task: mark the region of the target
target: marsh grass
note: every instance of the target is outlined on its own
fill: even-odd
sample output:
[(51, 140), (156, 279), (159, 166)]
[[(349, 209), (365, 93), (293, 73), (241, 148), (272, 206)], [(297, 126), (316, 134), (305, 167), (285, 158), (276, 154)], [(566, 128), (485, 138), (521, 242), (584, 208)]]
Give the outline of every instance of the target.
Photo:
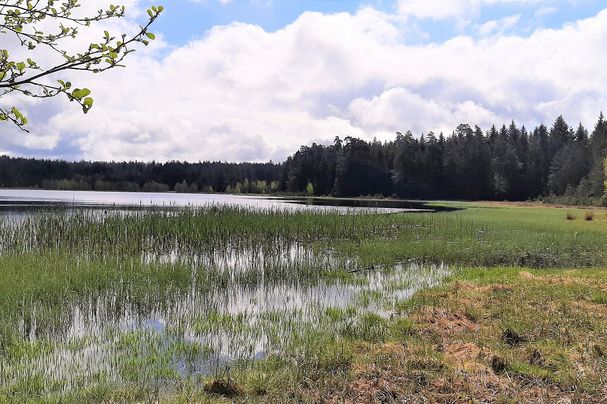
[[(71, 216), (43, 215), (14, 223), (6, 222), (0, 262), (6, 282), (1, 284), (0, 314), (3, 318), (0, 343), (7, 355), (0, 360), (0, 381), (6, 395), (27, 397), (33, 393), (47, 398), (68, 396), (80, 390), (80, 386), (110, 386), (143, 389), (153, 398), (159, 390), (170, 389), (204, 375), (218, 374), (227, 368), (246, 369), (255, 361), (275, 352), (298, 352), (301, 357), (322, 335), (335, 333), (335, 325), (323, 315), (325, 308), (353, 307), (359, 295), (374, 295), (365, 305), (347, 311), (348, 317), (339, 327), (344, 329), (359, 316), (366, 320), (373, 309), (383, 313), (403, 293), (410, 294), (422, 287), (435, 284), (448, 274), (448, 267), (413, 267), (409, 270), (384, 271), (352, 275), (349, 271), (357, 262), (321, 245), (327, 239), (338, 240), (338, 235), (318, 221), (325, 218), (337, 227), (348, 226), (355, 234), (385, 234), (385, 230), (394, 231), (394, 225), (383, 217), (369, 230), (366, 218), (320, 215), (264, 214), (212, 208), (206, 211), (157, 212), (118, 216), (107, 216), (85, 211)], [(251, 230), (251, 214), (257, 221), (269, 219), (268, 226)], [(382, 331), (370, 325), (362, 328), (370, 335)], [(217, 224), (226, 218), (222, 215), (233, 216), (233, 221)], [(302, 222), (293, 234), (293, 220)], [(412, 223), (405, 221), (397, 226), (409, 227)], [(339, 237), (352, 237), (342, 232)]]
[[(0, 221), (0, 399), (38, 397), (52, 401), (142, 401), (167, 396), (205, 400), (204, 380), (235, 380), (241, 395), (276, 395), (278, 390), (305, 397), (298, 389), (304, 383), (341, 383), (334, 378), (347, 376), (360, 357), (359, 346), (389, 344), (393, 341), (416, 341), (418, 364), (410, 364), (420, 383), (442, 372), (443, 362), (423, 337), (423, 325), (395, 314), (444, 303), (439, 293), (448, 293), (448, 286), (416, 295), (419, 290), (434, 287), (451, 275), (451, 267), (517, 265), (539, 268), (596, 266), (606, 264), (607, 220), (597, 217), (592, 221), (562, 221), (563, 209), (489, 208), (470, 204), (466, 211), (434, 214), (343, 214), (335, 212), (251, 211), (242, 208), (211, 206), (199, 209), (118, 213), (83, 210), (68, 214), (46, 213)], [(509, 321), (499, 325), (498, 336), (509, 330), (534, 341), (532, 317), (517, 317), (506, 307), (498, 314)], [(538, 365), (521, 365), (507, 352), (497, 351), (511, 372), (532, 374)], [(475, 281), (509, 283), (502, 273), (480, 270), (472, 273)], [(462, 318), (478, 323), (488, 314), (483, 308), (468, 304)], [(607, 299), (599, 290), (586, 290), (593, 304), (603, 304)], [(509, 289), (495, 290), (495, 300), (510, 299)], [(550, 361), (550, 355), (538, 348), (544, 361)], [(592, 352), (604, 352), (600, 340)]]

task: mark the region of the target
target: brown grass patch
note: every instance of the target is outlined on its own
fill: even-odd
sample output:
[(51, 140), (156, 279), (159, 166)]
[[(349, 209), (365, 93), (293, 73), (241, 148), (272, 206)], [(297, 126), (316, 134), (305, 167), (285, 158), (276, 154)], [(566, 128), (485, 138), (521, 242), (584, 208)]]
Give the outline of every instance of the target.
[(567, 276), (558, 276), (554, 275), (542, 276), (537, 276), (527, 271), (521, 271), (518, 275), (527, 280), (543, 282), (548, 284), (559, 285), (570, 285), (583, 284), (585, 285), (589, 283), (581, 279)]
[(457, 292), (461, 291), (474, 292), (484, 293), (488, 291), (511, 291), (514, 289), (510, 286), (505, 284), (501, 284), (481, 285), (475, 283), (464, 281), (456, 281), (453, 285), (453, 289)]
[(369, 374), (367, 377), (356, 380), (349, 384), (346, 390), (346, 394), (348, 398), (345, 402), (362, 403), (381, 403), (396, 402), (399, 398), (405, 396), (405, 391), (401, 388), (402, 384), (399, 379), (393, 374), (388, 377), (383, 376), (379, 374)]
[(585, 312), (589, 312), (596, 316), (603, 318), (607, 317), (607, 305), (603, 304), (590, 302), (585, 300), (580, 300), (578, 301), (572, 302), (572, 306), (580, 310)]
[(463, 342), (459, 341), (454, 343), (449, 343), (444, 346), (444, 355), (448, 362), (457, 369), (473, 371), (487, 368), (483, 365), (478, 361), (481, 359), (481, 349), (475, 344), (471, 342)]
[(518, 274), (523, 278), (529, 280), (540, 280), (543, 278), (534, 275), (531, 273), (527, 271), (522, 271)]
[(445, 309), (434, 307), (424, 307), (418, 313), (413, 316), (415, 320), (425, 325), (429, 329), (441, 335), (474, 331), (479, 331), (479, 325), (469, 319), (464, 313), (458, 312), (451, 312)]

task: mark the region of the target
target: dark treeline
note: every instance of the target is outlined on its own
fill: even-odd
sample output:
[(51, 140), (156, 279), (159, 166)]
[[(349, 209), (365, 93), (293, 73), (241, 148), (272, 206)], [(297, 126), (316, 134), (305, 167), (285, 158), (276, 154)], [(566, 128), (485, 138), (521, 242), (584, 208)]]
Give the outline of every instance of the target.
[(551, 128), (541, 125), (530, 131), (513, 123), (483, 132), (480, 128), (462, 124), (448, 137), (431, 133), (416, 139), (411, 133), (398, 133), (395, 141), (382, 143), (378, 141), (367, 142), (354, 138), (336, 139), (331, 146), (315, 145), (302, 148), (284, 163), (281, 182), (289, 192), (302, 192), (313, 188), (314, 194), (344, 196), (373, 195), (394, 195), (406, 198), (424, 198), (520, 200), (535, 199), (541, 197), (567, 196), (570, 202), (583, 202), (602, 197), (604, 193), (604, 162), (607, 151), (607, 124), (602, 113), (591, 134), (581, 124), (576, 128), (570, 127), (561, 116), (554, 123)]
[(232, 163), (210, 162), (192, 163), (182, 162), (152, 163), (134, 162), (74, 162), (18, 158), (4, 156), (0, 158), (0, 186), (12, 188), (35, 188), (69, 190), (134, 191), (163, 192), (167, 191), (186, 192), (269, 192), (278, 188), (278, 183), (274, 180), (280, 177), (280, 165), (269, 163)]
[(607, 125), (602, 113), (591, 133), (581, 125), (570, 127), (561, 116), (549, 127), (541, 125), (530, 131), (513, 123), (484, 132), (480, 128), (462, 124), (449, 136), (429, 134), (417, 138), (410, 133), (398, 133), (395, 140), (390, 142), (366, 141), (350, 137), (335, 139), (334, 144), (305, 146), (282, 163), (163, 162), (76, 162), (0, 157), (0, 186), (12, 188), (34, 188), (76, 190), (150, 191), (254, 193), (284, 192), (348, 197), (368, 195), (420, 198), (519, 200), (545, 198), (572, 203), (595, 203), (604, 195), (605, 177), (604, 164), (607, 153)]

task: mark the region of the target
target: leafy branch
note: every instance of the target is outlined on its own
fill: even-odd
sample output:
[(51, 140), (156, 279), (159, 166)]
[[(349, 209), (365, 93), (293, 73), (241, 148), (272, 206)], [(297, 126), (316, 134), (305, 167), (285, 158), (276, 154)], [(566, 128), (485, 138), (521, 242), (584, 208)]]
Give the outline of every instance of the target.
[[(122, 65), (127, 55), (135, 51), (134, 46), (138, 44), (148, 45), (156, 36), (148, 29), (164, 10), (162, 6), (154, 6), (147, 10), (147, 22), (132, 36), (122, 34), (115, 36), (106, 31), (98, 42), (92, 42), (84, 49), (71, 54), (61, 46), (64, 40), (76, 38), (79, 34), (79, 29), (106, 20), (121, 18), (125, 15), (125, 6), (110, 5), (107, 9), (98, 10), (95, 14), (83, 17), (74, 16), (74, 12), (81, 6), (80, 0), (65, 0), (60, 3), (54, 0), (0, 0), (0, 35), (13, 35), (19, 45), (30, 51), (41, 48), (60, 56), (60, 61), (50, 66), (42, 66), (30, 57), (25, 60), (13, 60), (8, 49), (0, 49), (0, 98), (12, 93), (34, 98), (50, 98), (64, 93), (69, 100), (77, 102), (86, 114), (94, 104), (90, 89), (73, 87), (70, 81), (58, 79), (54, 83), (47, 79), (71, 71), (87, 71), (97, 74)], [(0, 105), (0, 121), (10, 122), (25, 131), (28, 120), (15, 106), (7, 108)], [(36, 27), (50, 19), (58, 24), (52, 32), (44, 32)]]

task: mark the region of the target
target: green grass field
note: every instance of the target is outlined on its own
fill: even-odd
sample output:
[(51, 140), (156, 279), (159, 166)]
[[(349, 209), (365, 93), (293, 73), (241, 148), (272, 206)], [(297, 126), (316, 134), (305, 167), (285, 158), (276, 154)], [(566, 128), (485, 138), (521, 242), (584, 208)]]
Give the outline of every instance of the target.
[(86, 211), (70, 215), (48, 213), (0, 223), (0, 402), (163, 401), (183, 402), (217, 400), (258, 401), (310, 401), (346, 399), (363, 402), (389, 400), (472, 401), (550, 401), (560, 399), (597, 401), (607, 393), (604, 375), (607, 347), (604, 333), (607, 317), (607, 211), (475, 203), (449, 203), (464, 210), (430, 214), (407, 213), (368, 215), (276, 211), (258, 212), (222, 207), (166, 212), (136, 212), (126, 215), (102, 214)]

